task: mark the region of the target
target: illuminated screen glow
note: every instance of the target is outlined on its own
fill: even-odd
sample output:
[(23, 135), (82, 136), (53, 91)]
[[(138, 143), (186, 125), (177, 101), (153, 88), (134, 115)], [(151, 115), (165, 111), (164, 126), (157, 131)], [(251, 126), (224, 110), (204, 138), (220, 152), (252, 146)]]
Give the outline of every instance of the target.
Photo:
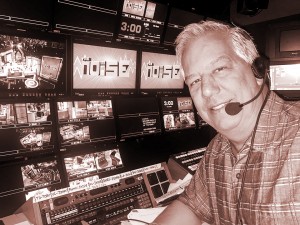
[(106, 47), (74, 43), (73, 48), (73, 88), (76, 89), (135, 89), (136, 79), (136, 51), (132, 50)]
[(164, 127), (166, 131), (171, 131), (190, 128), (194, 128), (196, 126), (195, 121), (195, 114), (191, 97), (163, 97), (161, 100), (162, 107), (163, 113), (163, 117)]
[(123, 166), (122, 160), (120, 154), (119, 149), (106, 150), (106, 151), (90, 153), (82, 155), (78, 155), (64, 158), (64, 162), (68, 177), (70, 179), (78, 178), (86, 176), (90, 176), (96, 173), (112, 170)]
[(50, 102), (29, 102), (27, 103), (6, 103), (0, 104), (0, 160), (5, 160), (6, 157), (16, 157), (28, 154), (37, 154), (42, 151), (54, 151), (54, 142), (53, 138), (54, 128), (51, 115)]
[(52, 40), (38, 39), (26, 37), (4, 35), (0, 34), (0, 90), (32, 90), (36, 89), (43, 90), (47, 90), (51, 89), (58, 90), (64, 90), (65, 82), (66, 52), (65, 40), (56, 41)]
[(175, 55), (163, 54), (154, 53), (148, 52), (142, 52), (141, 78), (140, 85), (140, 89), (184, 89), (184, 82), (183, 77), (181, 73), (180, 65)]
[(115, 140), (116, 136), (114, 116), (113, 115), (112, 100), (106, 99), (102, 99), (102, 100), (62, 101), (57, 102), (58, 118), (58, 124), (60, 136), (60, 142), (62, 147), (73, 146), (83, 144), (87, 144), (93, 142), (97, 142), (111, 140)]
[(53, 161), (42, 162), (31, 164), (29, 164), (21, 167), (22, 175), (24, 186), (25, 188), (29, 188), (34, 187), (32, 188), (47, 186), (47, 185), (55, 183), (60, 182), (60, 175), (59, 171), (57, 167), (57, 161), (55, 160)]
[(300, 63), (296, 64), (278, 65), (270, 65), (270, 73), (271, 85), (270, 89), (273, 90), (300, 90)]
[(135, 41), (141, 41), (155, 44), (159, 44), (163, 32), (164, 26), (165, 17), (168, 9), (167, 5), (141, 0), (124, 0), (121, 19), (120, 28), (118, 35), (118, 38), (130, 40)]

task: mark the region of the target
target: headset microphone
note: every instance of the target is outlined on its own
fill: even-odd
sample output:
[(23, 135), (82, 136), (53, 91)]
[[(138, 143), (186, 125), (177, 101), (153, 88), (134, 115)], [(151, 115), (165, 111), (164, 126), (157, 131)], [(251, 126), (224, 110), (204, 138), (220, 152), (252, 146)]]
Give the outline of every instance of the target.
[(225, 112), (229, 115), (233, 116), (238, 114), (243, 108), (243, 106), (244, 106), (250, 103), (256, 99), (261, 93), (264, 87), (264, 81), (263, 84), (261, 86), (260, 90), (256, 95), (255, 97), (254, 97), (250, 100), (246, 102), (241, 104), (242, 103), (236, 102), (232, 102), (228, 103), (225, 107)]
[[(261, 86), (259, 91), (253, 98), (246, 102), (241, 104), (240, 102), (232, 102), (228, 103), (225, 107), (225, 112), (229, 115), (233, 116), (238, 114), (243, 108), (243, 106), (244, 106), (250, 103), (259, 97), (259, 96), (263, 90), (264, 86), (264, 85), (266, 82), (267, 74), (265, 64), (262, 64), (261, 60), (262, 62), (261, 56), (254, 61), (254, 65), (252, 68), (253, 71), (256, 78), (263, 78), (263, 83)], [(264, 74), (263, 76), (259, 74)]]

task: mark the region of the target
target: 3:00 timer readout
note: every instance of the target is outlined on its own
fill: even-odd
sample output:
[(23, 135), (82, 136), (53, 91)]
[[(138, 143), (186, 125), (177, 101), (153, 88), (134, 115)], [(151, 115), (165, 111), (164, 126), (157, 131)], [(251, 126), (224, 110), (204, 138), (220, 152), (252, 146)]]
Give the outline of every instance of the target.
[(137, 34), (141, 33), (142, 29), (142, 26), (137, 24), (132, 23), (130, 24), (126, 23), (128, 22), (122, 22), (121, 25), (121, 30), (124, 31), (130, 32), (133, 33), (139, 33)]

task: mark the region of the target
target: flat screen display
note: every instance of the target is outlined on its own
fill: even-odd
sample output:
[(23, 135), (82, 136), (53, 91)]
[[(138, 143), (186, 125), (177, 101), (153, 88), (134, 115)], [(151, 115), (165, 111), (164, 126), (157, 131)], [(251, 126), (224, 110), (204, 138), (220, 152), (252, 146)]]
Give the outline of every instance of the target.
[(44, 96), (48, 97), (65, 95), (66, 89), (66, 41), (63, 37), (53, 36), (50, 35), (46, 38), (36, 38), (31, 36), (27, 36), (0, 34), (0, 96), (5, 97), (9, 97), (12, 95), (20, 96), (25, 93), (32, 93), (32, 95), (26, 95), (27, 97), (32, 96)]
[(58, 101), (57, 104), (58, 121), (59, 133), (59, 142), (61, 150), (66, 150), (69, 148), (79, 147), (84, 144), (96, 143), (106, 141), (114, 141), (116, 137), (115, 121), (113, 113), (113, 107), (111, 99), (103, 99), (99, 100), (76, 100), (78, 101), (70, 100)]
[(0, 9), (0, 20), (3, 20), (4, 22), (17, 24), (19, 28), (19, 26), (29, 28), (27, 27), (49, 28), (51, 23), (53, 14), (52, 7), (52, 0), (43, 0), (43, 4), (38, 0), (30, 0), (30, 2), (25, 1), (21, 0), (15, 0), (13, 1), (2, 1)]
[(165, 132), (185, 129), (191, 128), (195, 128), (196, 127), (195, 118), (195, 113), (191, 97), (161, 97), (162, 112)]
[(27, 192), (51, 186), (57, 186), (61, 185), (62, 180), (61, 175), (61, 169), (59, 165), (57, 160), (53, 158), (36, 161), (32, 161), (28, 160), (24, 162), (17, 164), (13, 164), (5, 166), (0, 166), (0, 179), (4, 181), (0, 187), (0, 197), (18, 193), (23, 192)]
[(144, 0), (124, 0), (123, 5), (121, 19), (120, 27), (119, 29), (118, 38), (123, 39), (146, 42), (155, 44), (159, 44), (161, 40), (162, 32), (163, 34), (164, 25), (168, 7), (162, 4)]
[(280, 34), (280, 51), (283, 52), (287, 52), (287, 51), (291, 52), (295, 51), (300, 51), (299, 34), (300, 36), (300, 28), (296, 29), (295, 27), (295, 29), (287, 30), (282, 30)]
[(120, 136), (121, 140), (125, 138), (134, 137), (152, 134), (159, 133), (161, 132), (161, 124), (158, 105), (154, 97), (145, 97), (141, 98), (122, 98), (118, 99), (116, 104), (117, 112), (118, 131), (120, 132)]
[(98, 35), (108, 37), (112, 37), (116, 28), (118, 20), (117, 14), (118, 4), (118, 0), (102, 0), (98, 1), (92, 0), (56, 0), (54, 14), (54, 19), (55, 29), (65, 33), (76, 33), (88, 35)]
[(55, 126), (53, 122), (53, 111), (50, 102), (0, 102), (0, 161), (19, 157), (52, 152), (55, 148)]
[(184, 82), (183, 77), (181, 73), (180, 64), (177, 60), (176, 55), (155, 53), (153, 52), (142, 52), (141, 67), (141, 71), (140, 88), (142, 91), (151, 90), (183, 90), (184, 86)]
[(84, 177), (90, 176), (106, 171), (110, 171), (118, 168), (123, 167), (123, 164), (119, 149), (118, 148), (114, 148), (108, 150), (83, 154), (83, 153), (70, 156), (64, 158), (64, 163), (67, 175), (69, 181), (76, 179), (80, 179)]
[(271, 83), (270, 88), (272, 90), (300, 90), (300, 62), (298, 63), (288, 64), (274, 65), (270, 65), (270, 79)]
[(198, 22), (204, 19), (204, 16), (187, 11), (175, 8), (171, 8), (169, 17), (168, 22), (166, 27), (166, 31), (164, 37), (163, 44), (168, 45), (175, 45), (175, 39), (187, 24)]
[(91, 45), (75, 43), (73, 45), (73, 87), (74, 91), (80, 93), (80, 92), (85, 93), (89, 91), (96, 91), (98, 92), (110, 90), (135, 90), (136, 84), (136, 64), (137, 52), (134, 50), (115, 48)]

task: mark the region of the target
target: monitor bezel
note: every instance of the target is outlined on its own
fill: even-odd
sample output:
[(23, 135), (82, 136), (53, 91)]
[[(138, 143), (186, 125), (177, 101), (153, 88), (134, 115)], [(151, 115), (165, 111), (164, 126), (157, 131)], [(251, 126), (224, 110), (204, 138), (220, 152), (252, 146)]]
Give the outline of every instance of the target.
[[(177, 88), (146, 88), (142, 87), (142, 76), (143, 59), (143, 55), (144, 53), (157, 54), (169, 56), (174, 56), (176, 60), (176, 55), (174, 50), (167, 49), (163, 50), (159, 50), (151, 48), (148, 49), (144, 49), (140, 51), (139, 60), (140, 58), (139, 66), (138, 71), (139, 69), (138, 80), (138, 86), (139, 94), (146, 95), (155, 95), (159, 96), (170, 95), (185, 95), (189, 93), (186, 85), (183, 78), (182, 79), (182, 86)], [(182, 69), (179, 63), (178, 64), (180, 69), (179, 73), (181, 73)]]
[[(92, 97), (101, 97), (105, 96), (124, 95), (132, 95), (137, 94), (137, 74), (138, 54), (138, 50), (137, 46), (130, 46), (118, 43), (113, 43), (110, 41), (103, 42), (98, 39), (88, 38), (84, 38), (74, 37), (72, 40), (71, 49), (72, 73), (71, 72), (70, 86), (72, 87), (71, 96), (78, 97), (83, 97), (87, 96)], [(135, 57), (135, 63), (134, 67), (135, 71), (135, 79), (133, 87), (129, 88), (125, 87), (125, 88), (88, 88), (74, 88), (74, 51), (74, 45), (79, 44), (93, 46), (101, 48), (109, 48), (119, 50), (130, 51), (134, 51), (136, 56)]]
[[(52, 42), (53, 48), (58, 48), (57, 52), (53, 51), (52, 55), (47, 55), (48, 58), (53, 58), (60, 59), (60, 64), (58, 69), (59, 75), (58, 79), (55, 80), (51, 79), (45, 79), (46, 75), (40, 78), (51, 85), (56, 86), (53, 88), (48, 88), (40, 89), (33, 87), (24, 88), (20, 89), (2, 89), (0, 95), (0, 99), (11, 98), (9, 99), (16, 98), (46, 98), (44, 99), (51, 98), (60, 97), (69, 95), (69, 88), (70, 88), (67, 75), (69, 70), (69, 50), (70, 38), (66, 35), (47, 32), (48, 33), (36, 31), (35, 32), (23, 30), (9, 29), (1, 29), (0, 35), (6, 36), (10, 36), (13, 38), (19, 38), (36, 39), (38, 40)], [(39, 55), (41, 62), (44, 55)], [(60, 50), (62, 55), (57, 55)], [(60, 43), (57, 46), (56, 43)], [(39, 47), (43, 48), (42, 45)], [(34, 56), (30, 56), (31, 58)]]

